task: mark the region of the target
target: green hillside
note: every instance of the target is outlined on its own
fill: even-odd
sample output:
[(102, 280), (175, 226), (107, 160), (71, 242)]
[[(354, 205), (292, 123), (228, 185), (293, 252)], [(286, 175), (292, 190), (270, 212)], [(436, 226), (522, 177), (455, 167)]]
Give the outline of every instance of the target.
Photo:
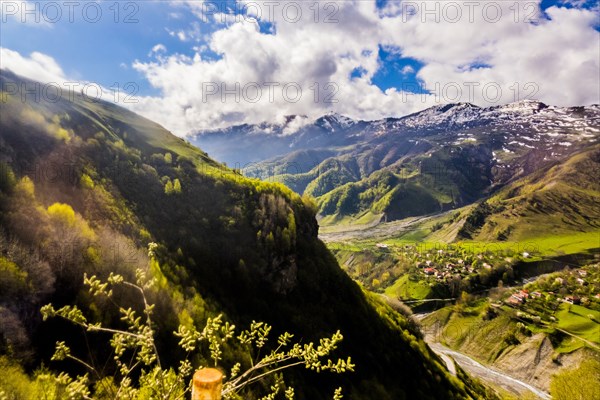
[(360, 156), (343, 155), (327, 159), (306, 173), (276, 175), (274, 179), (284, 183), (294, 190), (317, 198), (320, 213), (324, 218), (322, 223), (326, 225), (352, 222), (360, 224), (372, 222), (374, 217), (365, 218), (365, 214), (382, 217), (386, 220), (397, 220), (412, 216), (429, 214), (457, 207), (471, 202), (481, 197), (487, 188), (491, 177), (490, 165), (485, 162), (490, 148), (476, 144), (467, 144), (455, 149), (447, 148), (433, 148), (419, 149), (422, 153), (412, 154), (415, 146), (410, 143), (401, 143), (393, 163), (383, 168), (375, 168), (383, 162), (384, 155), (379, 148), (355, 148), (353, 152), (359, 152)]
[(481, 240), (508, 240), (519, 241), (550, 236), (562, 236), (574, 233), (596, 231), (600, 230), (600, 183), (600, 146), (596, 146), (588, 150), (572, 156), (563, 162), (536, 172), (507, 186), (473, 210), (466, 219), (466, 223), (458, 233), (458, 238)]
[[(157, 342), (167, 364), (176, 365), (182, 356), (171, 333), (180, 324), (202, 328), (208, 317), (221, 313), (238, 325), (248, 324), (255, 319), (272, 323), (274, 332), (292, 331), (303, 343), (340, 331), (345, 335), (339, 353), (351, 356), (356, 368), (354, 373), (336, 376), (297, 370), (288, 378), (300, 399), (330, 398), (334, 388), (342, 386), (349, 399), (477, 398), (470, 381), (462, 382), (449, 375), (404, 318), (366, 294), (339, 268), (335, 259), (318, 238), (314, 204), (281, 185), (269, 184), (246, 178), (209, 159), (204, 153), (152, 122), (119, 107), (103, 102), (92, 102), (76, 94), (73, 101), (42, 102), (24, 101), (17, 95), (3, 94), (0, 127), (0, 202), (2, 290), (0, 294), (0, 351), (32, 373), (41, 365), (81, 373), (73, 364), (49, 361), (56, 341), (68, 338), (75, 352), (100, 364), (111, 358), (108, 346), (96, 340), (91, 348), (81, 331), (59, 321), (42, 322), (39, 308), (50, 301), (57, 306), (75, 304), (106, 323), (118, 323), (118, 311), (88, 295), (81, 287), (84, 272), (106, 278), (112, 271), (134, 280), (134, 271), (140, 268), (158, 280), (150, 299), (156, 304)], [(250, 364), (249, 354), (243, 348), (230, 348), (224, 354), (226, 369), (235, 363)], [(257, 398), (261, 388), (273, 383), (266, 380), (243, 395), (245, 399)], [(3, 70), (2, 83), (23, 81)], [(137, 305), (127, 292), (117, 292), (117, 299)], [(151, 260), (146, 249), (151, 241), (157, 244)], [(197, 366), (207, 362), (201, 357), (194, 360)]]

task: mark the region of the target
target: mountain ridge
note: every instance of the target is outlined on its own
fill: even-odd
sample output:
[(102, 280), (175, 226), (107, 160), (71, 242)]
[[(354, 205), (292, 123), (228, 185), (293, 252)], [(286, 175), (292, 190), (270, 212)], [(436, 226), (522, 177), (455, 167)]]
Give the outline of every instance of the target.
[[(246, 175), (284, 183), (298, 193), (316, 196), (323, 224), (353, 221), (370, 223), (382, 218), (387, 220), (427, 214), (461, 207), (488, 196), (511, 182), (563, 160), (596, 144), (600, 136), (600, 106), (596, 104), (583, 107), (553, 107), (537, 101), (526, 100), (505, 105), (482, 107), (467, 103), (440, 105), (400, 118), (391, 118), (375, 121), (355, 121), (341, 129), (339, 124), (333, 129), (322, 122), (306, 125), (294, 134), (278, 136), (275, 131), (262, 132), (257, 128), (252, 136), (231, 128), (231, 135), (209, 134), (197, 136), (191, 140), (218, 159), (236, 167)], [(252, 147), (256, 152), (241, 150)]]
[[(450, 121), (450, 123), (458, 124), (478, 119), (486, 121), (500, 114), (505, 114), (507, 118), (512, 115), (537, 114), (544, 110), (562, 112), (580, 112), (585, 109), (592, 110), (600, 110), (600, 104), (596, 103), (583, 106), (557, 107), (534, 100), (521, 100), (506, 104), (483, 107), (467, 102), (451, 103), (436, 105), (399, 117), (389, 117), (373, 120), (353, 119), (337, 112), (331, 111), (312, 120), (305, 116), (295, 115), (289, 115), (285, 117), (285, 122), (281, 123), (264, 121), (256, 124), (246, 123), (222, 128), (208, 129), (192, 132), (189, 136), (193, 139), (200, 136), (222, 133), (227, 134), (240, 130), (252, 128), (253, 132), (258, 134), (281, 135), (280, 131), (288, 127), (289, 123), (297, 118), (301, 118), (314, 125), (322, 126), (327, 122), (347, 127), (358, 124), (373, 124), (378, 125), (397, 122), (421, 120), (425, 117), (438, 116), (446, 114), (445, 118), (453, 117), (459, 121)], [(297, 132), (286, 133), (284, 136), (296, 134)], [(420, 125), (425, 122), (419, 121)], [(302, 126), (297, 129), (302, 130)]]

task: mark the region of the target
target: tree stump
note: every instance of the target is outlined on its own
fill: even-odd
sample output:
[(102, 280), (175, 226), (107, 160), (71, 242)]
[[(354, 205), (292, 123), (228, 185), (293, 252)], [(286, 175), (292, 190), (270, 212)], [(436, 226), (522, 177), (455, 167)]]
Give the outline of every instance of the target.
[(221, 400), (222, 382), (223, 374), (219, 370), (212, 368), (198, 369), (194, 374), (192, 388), (192, 400)]

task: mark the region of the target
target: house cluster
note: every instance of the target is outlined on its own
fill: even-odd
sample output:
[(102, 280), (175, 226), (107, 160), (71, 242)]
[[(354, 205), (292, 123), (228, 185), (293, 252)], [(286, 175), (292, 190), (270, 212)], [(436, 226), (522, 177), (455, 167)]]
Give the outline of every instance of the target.
[(588, 283), (584, 278), (588, 277), (587, 276), (587, 271), (583, 270), (578, 270), (577, 273), (579, 276), (580, 277), (576, 278), (577, 283), (581, 285), (587, 285)]
[(416, 267), (421, 268), (424, 274), (430, 276), (435, 276), (436, 279), (441, 280), (448, 278), (460, 273), (465, 274), (469, 274), (475, 272), (475, 269), (470, 265), (466, 265), (462, 259), (455, 263), (447, 262), (442, 265), (436, 265), (429, 260), (425, 261), (424, 263), (420, 262), (416, 262)]
[[(563, 302), (577, 305), (583, 302), (587, 302), (589, 299), (586, 297), (581, 298), (576, 295), (566, 295), (562, 300)], [(580, 269), (576, 271), (576, 276), (579, 276), (575, 280), (579, 286), (586, 286), (589, 284), (585, 278), (588, 276), (588, 271)], [(559, 284), (563, 284), (565, 281), (561, 278), (556, 278), (560, 280)]]
[[(530, 293), (526, 290), (518, 290), (509, 297), (505, 302), (507, 305), (516, 306), (523, 304), (530, 298), (538, 298), (542, 297), (542, 292), (536, 291)], [(573, 294), (566, 295), (563, 297), (552, 291), (548, 291), (547, 294), (552, 296), (563, 302), (576, 305), (588, 303), (590, 299), (589, 297), (583, 297)], [(571, 282), (575, 282), (580, 286), (586, 286), (590, 284), (588, 281), (588, 271), (580, 269), (572, 272), (571, 274), (575, 279), (570, 281)], [(553, 282), (562, 286), (568, 285), (569, 281), (568, 277), (556, 277)], [(594, 299), (600, 299), (600, 294), (595, 294)]]
[[(522, 304), (526, 302), (526, 301), (530, 296), (529, 292), (528, 291), (523, 289), (516, 292), (511, 295), (506, 301), (506, 303), (513, 306), (517, 306)], [(535, 293), (535, 297), (541, 297), (541, 293), (537, 292), (533, 292), (532, 296), (533, 298)]]

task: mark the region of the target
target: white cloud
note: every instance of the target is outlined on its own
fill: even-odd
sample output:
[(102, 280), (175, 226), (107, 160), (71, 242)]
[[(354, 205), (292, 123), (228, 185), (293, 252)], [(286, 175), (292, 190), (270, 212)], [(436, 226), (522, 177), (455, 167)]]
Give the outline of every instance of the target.
[(167, 49), (165, 45), (161, 44), (155, 44), (157, 45), (153, 46), (149, 54), (149, 56), (152, 56), (153, 54), (164, 53), (168, 50)]
[(37, 52), (31, 53), (29, 57), (21, 55), (19, 52), (6, 48), (0, 46), (0, 69), (5, 69), (23, 77), (42, 83), (42, 85), (27, 86), (27, 90), (31, 90), (39, 96), (51, 96), (53, 100), (56, 95), (60, 96), (64, 99), (68, 99), (72, 98), (71, 92), (83, 93), (93, 100), (100, 99), (111, 102), (119, 102), (125, 99), (127, 93), (120, 92), (116, 93), (110, 89), (95, 83), (71, 78), (66, 75), (55, 59), (45, 54)]
[(66, 81), (65, 75), (62, 69), (59, 65), (52, 57), (38, 52), (34, 52), (28, 57), (24, 57), (17, 52), (6, 48), (0, 47), (0, 68), (9, 70), (22, 76), (45, 83), (53, 82), (58, 83)]
[[(460, 17), (440, 1), (437, 15), (414, 9), (414, 16), (407, 15), (407, 2), (389, 1), (385, 10), (377, 10), (374, 1), (349, 1), (333, 3), (337, 8), (325, 9), (321, 2), (318, 14), (312, 2), (276, 2), (239, 1), (253, 5), (252, 14), (275, 25), (274, 34), (262, 33), (252, 18), (236, 18), (229, 14), (225, 25), (210, 35), (207, 46), (222, 58), (216, 61), (197, 52), (193, 58), (175, 54), (158, 61), (134, 63), (134, 67), (145, 75), (153, 86), (161, 90), (162, 97), (142, 98), (136, 110), (158, 120), (180, 135), (196, 130), (233, 124), (276, 120), (291, 114), (315, 117), (329, 110), (364, 119), (406, 114), (426, 107), (436, 102), (469, 101), (484, 105), (514, 101), (532, 94), (539, 100), (558, 105), (587, 104), (597, 102), (600, 95), (597, 83), (599, 68), (598, 32), (593, 29), (594, 19), (599, 16), (595, 11), (553, 7), (547, 10), (548, 19), (530, 2), (516, 13), (511, 2), (483, 2), (471, 10), (461, 2)], [(370, 81), (380, 67), (377, 57), (379, 45), (393, 46), (405, 57), (415, 58), (425, 65), (416, 73), (428, 89), (438, 89), (442, 97), (406, 94), (400, 86), (383, 92)], [(191, 1), (187, 4), (199, 18), (217, 20), (222, 16), (214, 10), (207, 14), (206, 2)], [(295, 103), (285, 98), (281, 89), (290, 82), (302, 87), (302, 95)], [(358, 67), (364, 72), (361, 77), (350, 79), (351, 72)], [(406, 65), (399, 73), (407, 75), (416, 71)], [(323, 98), (334, 93), (335, 103), (325, 103)], [(262, 96), (255, 100), (256, 86), (262, 89)], [(318, 101), (313, 97), (318, 84), (320, 91)], [(270, 92), (269, 81), (280, 85)], [(324, 23), (327, 16), (338, 23)], [(302, 17), (296, 21), (299, 4)], [(239, 100), (235, 95), (222, 90), (237, 91)], [(498, 84), (502, 91), (496, 95)]]
[[(221, 56), (220, 60), (207, 59), (200, 54), (193, 57), (175, 55), (156, 62), (136, 62), (133, 67), (144, 73), (154, 87), (161, 89), (163, 96), (159, 98), (143, 98), (135, 108), (139, 111), (156, 118), (160, 110), (173, 109), (173, 115), (160, 111), (164, 117), (161, 122), (180, 134), (197, 129), (229, 125), (234, 123), (272, 121), (289, 114), (318, 116), (332, 109), (357, 118), (375, 118), (387, 115), (415, 111), (414, 105), (402, 103), (400, 93), (392, 91), (386, 94), (369, 82), (379, 67), (377, 58), (380, 33), (380, 28), (373, 4), (364, 2), (349, 4), (341, 2), (335, 16), (341, 23), (314, 23), (316, 16), (308, 3), (290, 2), (296, 5), (301, 3), (303, 19), (293, 23), (288, 21), (295, 15), (290, 7), (285, 15), (282, 9), (272, 14), (272, 21), (276, 26), (276, 34), (263, 34), (253, 20), (240, 18), (228, 26), (213, 33), (208, 44), (211, 51)], [(365, 72), (361, 78), (350, 81), (350, 73), (360, 65)], [(318, 17), (322, 20), (329, 15), (321, 9)], [(226, 90), (237, 92), (238, 98), (233, 94), (227, 94)], [(262, 10), (260, 15), (268, 15), (268, 11)], [(297, 94), (296, 87), (301, 87), (301, 92)], [(327, 97), (336, 102), (326, 102)]]
[[(173, 3), (177, 13), (187, 8), (199, 20), (168, 33), (188, 44), (194, 55), (170, 54), (162, 43), (154, 46), (150, 60), (135, 61), (132, 67), (142, 73), (162, 95), (142, 98), (132, 108), (181, 135), (200, 129), (266, 121), (281, 121), (287, 115), (306, 115), (310, 119), (332, 110), (355, 118), (368, 119), (404, 115), (440, 102), (470, 101), (482, 105), (499, 104), (521, 99), (530, 95), (549, 104), (576, 105), (600, 102), (600, 90), (598, 83), (600, 51), (599, 34), (594, 28), (598, 18), (598, 10), (552, 7), (543, 14), (536, 5), (542, 0), (521, 3), (517, 13), (514, 2), (411, 2), (389, 0), (384, 10), (377, 10), (374, 1), (347, 0), (333, 3), (315, 2), (238, 0), (238, 4), (250, 6), (251, 17), (237, 17), (225, 9), (214, 9), (210, 3), (220, 5), (225, 3), (190, 0)], [(403, 92), (401, 82), (390, 82), (397, 87), (382, 91), (371, 82), (382, 66), (377, 58), (380, 45), (392, 49), (401, 56), (418, 60), (424, 66), (418, 70), (408, 65), (400, 69), (399, 78), (415, 73), (427, 88), (439, 91), (438, 95), (415, 95)], [(27, 58), (13, 52), (2, 54), (3, 68), (6, 58), (16, 72), (37, 79), (63, 73), (53, 59), (38, 53)], [(266, 25), (259, 26), (254, 17), (272, 24), (273, 30), (266, 32)], [(349, 78), (357, 67), (363, 72), (360, 77)], [(296, 84), (302, 89), (301, 96), (294, 100)], [(447, 4), (459, 4), (458, 13)], [(425, 3), (433, 15), (420, 8)], [(301, 124), (306, 119), (298, 119), (294, 123)], [(327, 97), (337, 102), (326, 102)], [(214, 30), (207, 33), (207, 26)]]
[(407, 65), (403, 67), (400, 72), (404, 75), (410, 74), (415, 72), (414, 68), (412, 66), (408, 65)]
[[(384, 24), (388, 29), (390, 43), (399, 46), (404, 56), (417, 58), (426, 64), (417, 74), (430, 88), (458, 85), (462, 90), (462, 96), (454, 101), (471, 101), (483, 105), (515, 101), (528, 95), (551, 104), (564, 106), (568, 105), (598, 103), (600, 94), (598, 84), (600, 51), (599, 34), (592, 28), (599, 15), (593, 11), (552, 7), (546, 10), (549, 19), (544, 18), (532, 9), (521, 8), (517, 18), (512, 3), (502, 2), (502, 17), (495, 24), (485, 20), (483, 12), (475, 12), (473, 22), (465, 18), (464, 22), (457, 24), (442, 21), (436, 24), (422, 23), (421, 14), (417, 14), (403, 24), (398, 24), (396, 19), (385, 19)], [(464, 68), (472, 63), (485, 64), (484, 68)], [(503, 90), (497, 97), (494, 88), (499, 86)], [(523, 21), (530, 16), (533, 23)], [(469, 87), (475, 89), (470, 94)]]

